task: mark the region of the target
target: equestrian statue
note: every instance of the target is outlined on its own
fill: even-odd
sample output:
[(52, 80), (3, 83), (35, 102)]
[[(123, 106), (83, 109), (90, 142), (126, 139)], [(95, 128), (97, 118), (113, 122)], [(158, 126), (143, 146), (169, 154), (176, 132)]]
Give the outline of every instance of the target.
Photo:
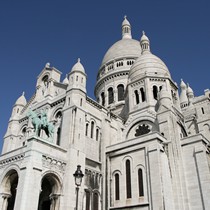
[(52, 123), (48, 122), (47, 118), (47, 114), (46, 111), (42, 111), (40, 116), (38, 116), (36, 112), (35, 112), (30, 109), (29, 110), (27, 114), (28, 117), (31, 118), (31, 121), (35, 131), (36, 136), (40, 137), (41, 131), (42, 130), (44, 130), (46, 135), (47, 135), (48, 138), (52, 138), (53, 137), (54, 129), (54, 125)]

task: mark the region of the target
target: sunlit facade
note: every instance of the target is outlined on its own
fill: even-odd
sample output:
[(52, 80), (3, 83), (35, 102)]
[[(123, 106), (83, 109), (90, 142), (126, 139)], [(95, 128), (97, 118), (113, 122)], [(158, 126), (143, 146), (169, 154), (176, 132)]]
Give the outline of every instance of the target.
[[(191, 87), (182, 80), (180, 86), (171, 78), (170, 72), (165, 63), (150, 51), (151, 44), (149, 39), (143, 31), (140, 41), (132, 39), (131, 26), (126, 16), (122, 23), (122, 39), (113, 44), (106, 53), (99, 68), (95, 89), (96, 101), (87, 96), (86, 89), (87, 76), (84, 68), (79, 59), (64, 80), (61, 82), (61, 72), (47, 63), (38, 76), (34, 95), (27, 102), (23, 93), (14, 104), (4, 139), (2, 154), (0, 158), (0, 202), (1, 210), (74, 210), (77, 206), (77, 210), (120, 210), (125, 209), (140, 210), (201, 210), (210, 208), (210, 157), (209, 153), (210, 133), (210, 90), (205, 90), (203, 95), (195, 97)], [(76, 187), (74, 174), (79, 164), (84, 175), (80, 186)]]

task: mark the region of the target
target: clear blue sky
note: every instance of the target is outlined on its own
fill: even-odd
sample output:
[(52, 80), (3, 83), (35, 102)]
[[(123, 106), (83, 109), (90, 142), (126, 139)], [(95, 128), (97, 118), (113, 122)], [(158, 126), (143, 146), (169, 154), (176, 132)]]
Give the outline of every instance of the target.
[(144, 30), (150, 39), (152, 52), (163, 60), (170, 70), (173, 80), (179, 84), (182, 77), (186, 83), (189, 82), (191, 87), (197, 96), (203, 94), (204, 89), (210, 88), (209, 80), (210, 76), (210, 6), (209, 0), (198, 0), (200, 1), (186, 0), (175, 1), (169, 0), (155, 0), (151, 1), (131, 0), (109, 0), (103, 1), (89, 0), (67, 1), (59, 0), (38, 0), (34, 1), (24, 0), (0, 0), (0, 70), (1, 74), (0, 91), (0, 148), (1, 146), (13, 105), (18, 97), (24, 92), (28, 101), (35, 91), (36, 82), (36, 78), (48, 61), (63, 73), (62, 81), (75, 63), (79, 56), (88, 76), (87, 87), (89, 97), (95, 98), (93, 92), (97, 73), (103, 57), (108, 48), (118, 40), (121, 39), (121, 24), (126, 14), (132, 26), (132, 32), (133, 38), (139, 40), (141, 35), (141, 31)]

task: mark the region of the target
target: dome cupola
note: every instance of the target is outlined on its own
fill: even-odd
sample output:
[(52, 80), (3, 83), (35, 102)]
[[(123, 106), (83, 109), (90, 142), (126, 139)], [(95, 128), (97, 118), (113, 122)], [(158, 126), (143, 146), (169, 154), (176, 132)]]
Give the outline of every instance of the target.
[(138, 40), (132, 39), (131, 30), (131, 25), (125, 15), (122, 25), (122, 38), (111, 46), (105, 54), (98, 72), (97, 78), (97, 82), (95, 88), (95, 95), (99, 103), (107, 108), (111, 110), (116, 114), (120, 113), (124, 105), (125, 101), (125, 92), (128, 80), (128, 75), (131, 67), (135, 61), (141, 54), (141, 47)]
[(131, 39), (132, 38), (131, 31), (131, 26), (129, 22), (130, 21), (128, 21), (126, 16), (124, 16), (124, 19), (122, 23), (122, 39), (127, 39), (125, 38)]
[(159, 77), (165, 77), (170, 78), (170, 73), (167, 67), (163, 61), (159, 58), (150, 52), (150, 43), (149, 38), (145, 35), (144, 31), (143, 34), (140, 40), (140, 44), (141, 46), (142, 52), (138, 59), (135, 61), (130, 70), (129, 75), (129, 79), (131, 82), (134, 81), (138, 80), (140, 78), (144, 77), (145, 75)]

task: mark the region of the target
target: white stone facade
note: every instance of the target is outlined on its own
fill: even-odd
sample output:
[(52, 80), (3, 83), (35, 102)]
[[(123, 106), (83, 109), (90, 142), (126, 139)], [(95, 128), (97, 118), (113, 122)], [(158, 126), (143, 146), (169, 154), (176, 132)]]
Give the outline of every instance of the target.
[(204, 95), (196, 97), (191, 88), (182, 81), (180, 85), (181, 91), (179, 96), (177, 84), (172, 80), (166, 64), (150, 52), (150, 41), (144, 32), (140, 41), (132, 39), (131, 26), (125, 16), (122, 26), (122, 39), (111, 46), (105, 55), (98, 73), (95, 91), (97, 102), (87, 96), (86, 91), (87, 74), (79, 59), (64, 80), (60, 82), (61, 72), (47, 63), (37, 78), (36, 92), (27, 103), (24, 94), (15, 102), (4, 139), (2, 154), (0, 158), (0, 205), (2, 210), (75, 210), (77, 193), (73, 175), (78, 165), (81, 165), (84, 177), (78, 192), (78, 210), (117, 210), (127, 209), (138, 210), (206, 210), (210, 208), (210, 145), (210, 90), (205, 90)]

